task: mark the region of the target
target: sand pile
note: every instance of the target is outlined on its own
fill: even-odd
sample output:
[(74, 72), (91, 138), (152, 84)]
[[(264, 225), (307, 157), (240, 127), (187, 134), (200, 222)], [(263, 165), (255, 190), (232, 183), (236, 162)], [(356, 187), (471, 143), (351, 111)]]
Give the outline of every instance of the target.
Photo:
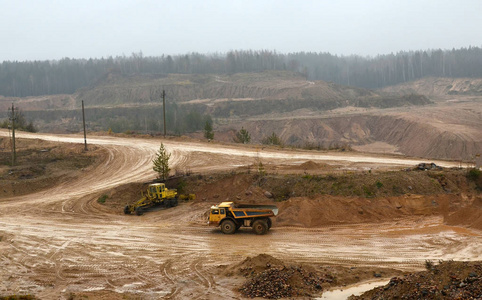
[(292, 198), (284, 202), (278, 203), (279, 213), (275, 221), (277, 226), (291, 226), (314, 227), (335, 224), (343, 224), (369, 222), (378, 222), (390, 220), (407, 216), (440, 214), (447, 210), (449, 201), (454, 201), (454, 195), (423, 196), (417, 195), (406, 195), (399, 197), (369, 198), (351, 197), (342, 197), (326, 195), (320, 195), (313, 199), (302, 197)]

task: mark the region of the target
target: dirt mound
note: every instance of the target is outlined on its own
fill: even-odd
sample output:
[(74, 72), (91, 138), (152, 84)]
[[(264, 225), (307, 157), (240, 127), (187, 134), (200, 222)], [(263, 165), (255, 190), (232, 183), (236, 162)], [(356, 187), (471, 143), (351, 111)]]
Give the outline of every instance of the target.
[(297, 296), (307, 296), (311, 297), (315, 294), (320, 294), (322, 291), (322, 283), (334, 280), (331, 278), (326, 278), (305, 270), (301, 267), (285, 267), (271, 268), (254, 276), (245, 283), (240, 290), (243, 295), (250, 298), (259, 297), (274, 299)]
[(132, 204), (141, 199), (141, 192), (147, 190), (148, 183), (128, 183), (130, 184), (125, 184), (105, 192), (103, 195), (104, 199), (101, 204), (96, 204), (97, 208), (101, 209), (101, 210), (115, 214), (123, 214), (123, 210), (126, 205)]
[(190, 178), (186, 178), (186, 188), (189, 189), (189, 193), (195, 193), (198, 200), (202, 200), (215, 202), (228, 201), (241, 201), (245, 203), (270, 204), (272, 201), (263, 196), (264, 192), (260, 187), (256, 185), (256, 174), (239, 174), (231, 173), (229, 174), (214, 174), (203, 176), (194, 176)]
[(257, 256), (247, 258), (242, 262), (228, 267), (222, 274), (226, 276), (231, 276), (242, 275), (245, 279), (244, 283), (238, 290), (246, 297), (259, 297), (270, 298), (293, 297), (305, 297), (320, 296), (323, 291), (335, 287), (354, 283), (380, 277), (386, 278), (392, 276), (399, 276), (403, 272), (396, 270), (387, 268), (355, 267), (346, 267), (327, 265), (307, 264), (303, 264), (286, 261), (282, 261), (266, 254), (261, 254)]
[(246, 297), (253, 297), (276, 298), (299, 296), (305, 296), (322, 293), (322, 284), (326, 282), (331, 283), (335, 281), (332, 275), (327, 275), (323, 276), (311, 266), (293, 266), (287, 265), (282, 261), (266, 254), (261, 254), (254, 257), (249, 257), (240, 263), (229, 267), (225, 270), (224, 275), (231, 276), (238, 274), (248, 278), (239, 290)]
[(298, 167), (301, 168), (304, 170), (316, 170), (322, 168), (324, 164), (323, 165), (312, 161), (308, 161), (304, 163), (303, 163)]
[(230, 266), (224, 271), (224, 275), (230, 276), (240, 274), (246, 277), (247, 276), (265, 271), (268, 268), (278, 266), (276, 267), (283, 266), (283, 262), (282, 261), (271, 256), (266, 254), (261, 254), (254, 257), (248, 257), (243, 261), (241, 263)]
[(352, 198), (323, 195), (312, 199), (301, 197), (292, 198), (284, 202), (278, 204), (279, 212), (275, 225), (279, 226), (290, 226), (317, 227), (325, 225), (388, 221), (406, 216), (442, 214), (448, 207), (450, 201), (455, 202), (454, 195), (448, 195), (425, 196), (415, 195), (407, 195), (400, 197), (368, 198), (350, 197)]
[(434, 266), (428, 261), (426, 265), (428, 270), (421, 272), (411, 274), (401, 277), (393, 277), (386, 286), (380, 287), (367, 292), (360, 296), (353, 296), (348, 299), (352, 300), (357, 299), (482, 299), (482, 266), (481, 262), (459, 262), (450, 261), (443, 262), (438, 265)]

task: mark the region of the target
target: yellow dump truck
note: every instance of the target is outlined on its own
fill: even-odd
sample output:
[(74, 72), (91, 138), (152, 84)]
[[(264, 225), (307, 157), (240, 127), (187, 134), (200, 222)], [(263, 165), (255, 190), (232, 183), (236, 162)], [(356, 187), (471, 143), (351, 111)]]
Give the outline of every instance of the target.
[(260, 205), (240, 204), (236, 204), (233, 202), (223, 202), (218, 205), (212, 206), (210, 211), (209, 220), (209, 225), (214, 226), (221, 226), (221, 231), (225, 234), (233, 234), (242, 226), (251, 227), (256, 234), (265, 234), (271, 228), (272, 222), (270, 218), (276, 216), (278, 213), (278, 208), (273, 205)]
[(145, 194), (141, 192), (142, 198), (138, 201), (130, 205), (127, 205), (124, 209), (124, 214), (130, 214), (135, 212), (138, 215), (142, 215), (145, 208), (158, 205), (161, 205), (167, 208), (177, 206), (178, 204), (178, 198), (182, 200), (193, 200), (196, 196), (192, 194), (184, 195), (178, 195), (177, 190), (175, 189), (168, 189), (164, 183), (155, 183), (149, 185)]

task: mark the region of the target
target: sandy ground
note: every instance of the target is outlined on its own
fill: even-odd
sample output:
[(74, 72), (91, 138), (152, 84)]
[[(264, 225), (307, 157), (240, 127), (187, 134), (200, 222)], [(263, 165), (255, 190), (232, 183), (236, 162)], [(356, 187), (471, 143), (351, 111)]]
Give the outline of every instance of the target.
[[(300, 164), (309, 160), (322, 163), (342, 163), (354, 168), (383, 168), (413, 166), (422, 160), (386, 156), (380, 157), (349, 153), (341, 153), (321, 155), (307, 151), (243, 148), (226, 145), (151, 139), (128, 139), (109, 137), (94, 137), (88, 142), (107, 148), (108, 156), (102, 164), (88, 170), (76, 180), (61, 182), (53, 188), (34, 194), (0, 200), (0, 294), (31, 294), (43, 299), (69, 298), (70, 293), (108, 291), (148, 299), (236, 299), (241, 297), (229, 279), (219, 276), (219, 267), (242, 261), (246, 257), (265, 253), (277, 258), (315, 264), (331, 264), (345, 266), (383, 266), (406, 270), (418, 270), (423, 268), (425, 260), (482, 260), (482, 232), (471, 229), (444, 225), (441, 217), (416, 217), (384, 223), (326, 226), (317, 228), (275, 227), (266, 236), (256, 236), (248, 229), (231, 236), (222, 234), (219, 230), (207, 226), (205, 218), (206, 203), (184, 203), (176, 208), (142, 216), (128, 216), (106, 212), (96, 200), (100, 192), (128, 182), (143, 181), (152, 178), (151, 161), (162, 140), (172, 154), (171, 163), (180, 170), (190, 169), (199, 172), (228, 169), (252, 163), (256, 160), (289, 164)], [(36, 138), (64, 142), (84, 142), (80, 136), (60, 136), (18, 133), (21, 138)], [(458, 166), (456, 162), (436, 161), (441, 166)], [(111, 294), (102, 299), (112, 299)]]

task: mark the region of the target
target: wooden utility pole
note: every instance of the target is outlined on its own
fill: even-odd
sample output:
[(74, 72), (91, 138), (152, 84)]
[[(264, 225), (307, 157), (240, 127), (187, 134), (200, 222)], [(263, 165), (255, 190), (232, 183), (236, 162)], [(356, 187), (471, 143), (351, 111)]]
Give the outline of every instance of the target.
[(15, 113), (15, 109), (13, 103), (12, 104), (12, 114), (11, 118), (12, 122), (12, 165), (13, 167), (16, 163), (16, 153), (15, 136), (15, 120), (16, 118)]
[(83, 123), (84, 139), (84, 150), (86, 151), (88, 150), (87, 147), (86, 133), (85, 116), (84, 106), (84, 102), (82, 99), (82, 111)]
[(163, 113), (164, 129), (164, 137), (166, 137), (166, 113), (165, 96), (165, 90), (162, 91), (163, 107)]

